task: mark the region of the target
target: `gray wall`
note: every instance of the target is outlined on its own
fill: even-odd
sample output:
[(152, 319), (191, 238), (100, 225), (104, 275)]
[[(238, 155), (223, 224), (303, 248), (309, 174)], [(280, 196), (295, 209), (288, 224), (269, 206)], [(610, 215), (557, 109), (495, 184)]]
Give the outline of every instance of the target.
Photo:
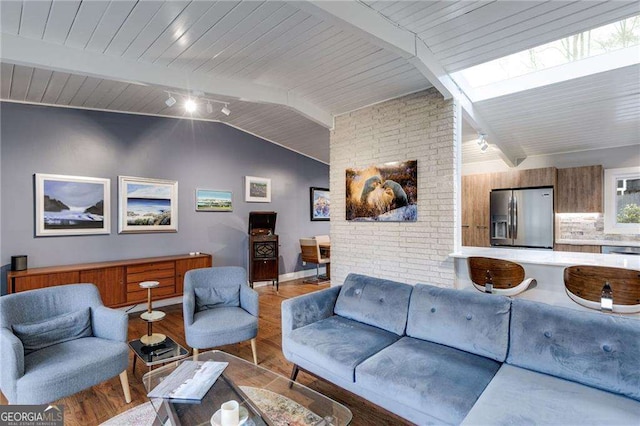
[[(247, 224), (249, 211), (274, 211), (278, 213), (276, 232), (280, 237), (280, 274), (302, 270), (298, 239), (303, 236), (329, 233), (329, 222), (311, 222), (309, 218), (309, 186), (328, 187), (329, 169), (326, 165), (220, 123), (132, 115), (6, 103), (1, 103), (1, 187), (0, 264), (7, 266), (12, 255), (26, 254), (32, 267), (176, 254), (197, 251), (214, 254), (214, 266), (235, 265), (247, 266)], [(33, 173), (44, 173), (111, 178), (111, 234), (90, 236), (34, 237)], [(117, 234), (117, 184), (119, 175), (178, 180), (179, 220), (177, 233), (147, 234)], [(194, 212), (194, 188), (233, 190), (234, 212)], [(272, 178), (272, 203), (244, 203), (244, 179), (246, 175)], [(2, 294), (6, 291), (6, 278), (3, 273)]]

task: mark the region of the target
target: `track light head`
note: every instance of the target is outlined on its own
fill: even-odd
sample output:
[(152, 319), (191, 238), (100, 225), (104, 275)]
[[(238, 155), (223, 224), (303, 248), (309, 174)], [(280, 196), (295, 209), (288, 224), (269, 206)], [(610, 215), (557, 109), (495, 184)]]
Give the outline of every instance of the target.
[(196, 111), (197, 107), (196, 103), (191, 99), (188, 99), (185, 103), (185, 108), (188, 113), (192, 113)]
[(480, 133), (478, 133), (477, 144), (482, 147), (482, 145), (486, 143), (486, 134)]
[(213, 112), (213, 108), (210, 102), (207, 102), (206, 108), (206, 112), (209, 114), (212, 114)]
[(221, 112), (227, 116), (229, 116), (231, 112), (231, 111), (228, 107), (226, 103), (223, 108), (222, 107)]
[(482, 153), (486, 152), (489, 146), (489, 144), (485, 141), (484, 140), (481, 146), (480, 145), (480, 150)]
[(171, 107), (177, 102), (175, 98), (169, 93), (169, 97), (168, 98), (165, 102), (165, 104), (169, 107)]

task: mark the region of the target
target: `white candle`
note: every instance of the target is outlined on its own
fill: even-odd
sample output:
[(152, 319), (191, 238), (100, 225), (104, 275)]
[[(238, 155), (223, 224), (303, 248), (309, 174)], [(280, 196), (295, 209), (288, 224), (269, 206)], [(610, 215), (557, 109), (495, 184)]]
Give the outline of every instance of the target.
[(239, 422), (239, 403), (233, 399), (222, 404), (221, 409), (221, 426), (238, 426)]

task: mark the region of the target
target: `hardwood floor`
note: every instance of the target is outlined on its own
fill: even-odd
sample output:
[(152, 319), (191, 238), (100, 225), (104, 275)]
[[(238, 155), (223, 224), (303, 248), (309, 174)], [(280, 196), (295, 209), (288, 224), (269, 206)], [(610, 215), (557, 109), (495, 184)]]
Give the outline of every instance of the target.
[[(118, 414), (147, 401), (146, 394), (141, 378), (148, 369), (138, 361), (135, 376), (132, 371), (131, 354), (128, 371), (132, 400), (131, 404), (126, 404), (118, 376), (91, 388), (55, 402), (65, 406), (65, 425), (82, 426), (97, 425)], [(281, 348), (281, 302), (286, 299), (329, 287), (329, 284), (315, 285), (302, 283), (301, 279), (280, 284), (280, 291), (276, 293), (275, 288), (270, 286), (262, 287), (256, 289), (260, 296), (260, 314), (257, 344), (259, 365), (288, 377), (293, 366), (284, 358)], [(347, 406), (353, 413), (352, 425), (381, 425), (406, 425), (410, 423), (363, 399), (330, 383), (302, 372), (298, 376), (297, 381)], [(166, 334), (185, 347), (182, 304), (160, 308), (167, 314), (164, 320), (154, 325), (154, 331)], [(249, 341), (216, 348), (251, 361), (252, 355)], [(139, 313), (133, 313), (129, 319), (129, 339), (133, 340), (146, 333), (146, 325), (139, 317)], [(6, 399), (0, 393), (0, 404), (7, 404)]]

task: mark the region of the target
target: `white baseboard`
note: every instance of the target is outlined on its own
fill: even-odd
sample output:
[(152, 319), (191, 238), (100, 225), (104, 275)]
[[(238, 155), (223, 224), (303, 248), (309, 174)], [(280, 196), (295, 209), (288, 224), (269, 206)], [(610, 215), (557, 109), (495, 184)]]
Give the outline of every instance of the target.
[[(316, 272), (315, 269), (303, 270), (279, 275), (279, 281), (280, 283), (308, 277), (315, 276)], [(176, 304), (182, 304), (182, 296), (177, 296), (172, 298), (157, 300), (153, 300), (153, 309)], [(135, 305), (118, 308), (117, 309), (124, 311), (128, 313), (141, 312), (147, 310), (147, 301)], [(255, 282), (253, 287), (261, 287), (271, 285), (271, 281), (265, 281), (261, 282)], [(326, 268), (322, 266), (320, 268), (320, 273), (322, 274), (326, 272)]]

